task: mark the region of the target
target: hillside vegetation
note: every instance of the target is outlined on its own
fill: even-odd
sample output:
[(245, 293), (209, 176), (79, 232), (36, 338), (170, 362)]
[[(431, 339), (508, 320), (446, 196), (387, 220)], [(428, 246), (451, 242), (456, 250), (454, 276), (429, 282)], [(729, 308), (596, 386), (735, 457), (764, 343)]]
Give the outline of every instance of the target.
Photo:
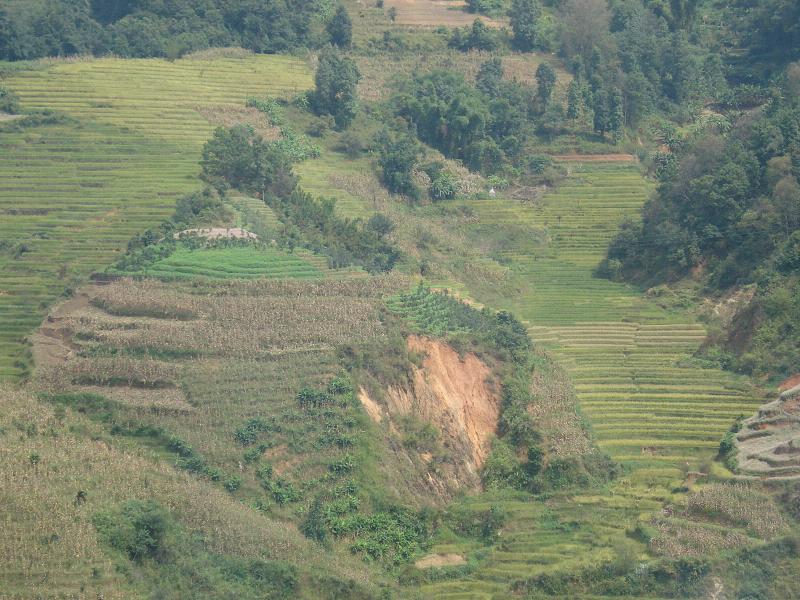
[(800, 489), (797, 482), (796, 389), (776, 399), (772, 381), (797, 372), (794, 244), (797, 126), (794, 3), (624, 0), (514, 0), (335, 2), (0, 0), (0, 58), (0, 118), (0, 486), (0, 598), (280, 598), (444, 600), (671, 598), (776, 599), (798, 596)]

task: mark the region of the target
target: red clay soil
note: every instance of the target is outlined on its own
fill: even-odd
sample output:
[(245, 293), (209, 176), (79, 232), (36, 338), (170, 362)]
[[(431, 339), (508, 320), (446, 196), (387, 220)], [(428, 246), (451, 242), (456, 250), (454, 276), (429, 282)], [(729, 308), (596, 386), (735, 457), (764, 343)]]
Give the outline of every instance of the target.
[(784, 381), (778, 386), (779, 391), (782, 392), (792, 388), (800, 384), (800, 373), (798, 373), (788, 378)]

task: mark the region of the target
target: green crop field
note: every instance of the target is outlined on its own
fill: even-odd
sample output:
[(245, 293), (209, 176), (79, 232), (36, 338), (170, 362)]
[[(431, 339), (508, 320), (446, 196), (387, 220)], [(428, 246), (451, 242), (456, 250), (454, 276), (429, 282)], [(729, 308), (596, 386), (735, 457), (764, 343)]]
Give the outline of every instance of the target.
[(275, 250), (246, 247), (230, 247), (228, 248), (212, 248), (193, 250), (185, 248), (180, 248), (167, 258), (158, 261), (135, 275), (139, 274), (164, 280), (195, 278), (223, 279), (228, 278), (290, 278), (311, 279), (320, 278), (324, 275), (321, 270), (298, 256)]
[(23, 109), (54, 110), (70, 119), (51, 119), (39, 125), (22, 127), (18, 121), (0, 125), (0, 237), (4, 247), (0, 254), (0, 379), (25, 374), (29, 362), (23, 338), (38, 325), (48, 304), (93, 271), (112, 263), (130, 237), (170, 216), (176, 198), (199, 187), (197, 176), (201, 148), (215, 127), (197, 111), (204, 107), (241, 106), (248, 95), (291, 95), (312, 85), (310, 71), (303, 62), (290, 57), (245, 55), (229, 57), (188, 58), (176, 61), (103, 59), (45, 60), (10, 75), (2, 82), (19, 95)]

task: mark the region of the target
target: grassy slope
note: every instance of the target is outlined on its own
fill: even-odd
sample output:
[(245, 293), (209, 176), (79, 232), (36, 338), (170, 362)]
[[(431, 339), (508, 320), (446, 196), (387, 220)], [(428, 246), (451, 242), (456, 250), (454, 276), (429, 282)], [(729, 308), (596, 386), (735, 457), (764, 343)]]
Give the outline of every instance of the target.
[[(467, 579), (433, 584), (424, 589), (431, 598), (504, 598), (510, 580), (606, 562), (622, 546), (630, 547), (634, 555), (644, 556), (647, 546), (630, 539), (625, 531), (677, 498), (669, 490), (682, 484), (685, 469), (696, 470), (713, 459), (720, 439), (737, 415), (751, 413), (760, 402), (746, 380), (723, 371), (693, 367), (687, 362), (704, 337), (703, 327), (683, 314), (667, 312), (641, 296), (636, 289), (592, 277), (592, 267), (602, 258), (607, 241), (624, 215), (636, 215), (650, 188), (635, 164), (595, 163), (570, 165), (571, 175), (558, 189), (529, 204), (507, 199), (475, 200), (451, 205), (404, 208), (386, 199), (361, 198), (360, 210), (351, 190), (345, 209), (349, 214), (369, 214), (375, 206), (391, 215), (399, 225), (396, 236), (411, 253), (419, 250), (421, 230), (434, 237), (433, 247), (419, 252), (440, 266), (439, 285), (454, 288), (487, 305), (509, 309), (527, 322), (532, 337), (555, 355), (573, 378), (582, 413), (587, 417), (600, 446), (628, 467), (628, 473), (607, 492), (579, 497), (555, 497), (545, 506), (483, 496), (466, 502), (479, 509), (497, 503), (508, 511), (510, 525), (504, 530), (503, 541)], [(311, 171), (314, 180), (323, 179), (325, 163), (337, 173), (355, 170), (353, 161), (332, 156)], [(445, 539), (434, 547), (435, 552), (473, 554), (474, 546)]]
[(40, 62), (32, 70), (18, 71), (3, 82), (19, 95), (24, 109), (53, 109), (79, 119), (75, 122), (39, 126), (18, 131), (7, 125), (0, 132), (0, 238), (15, 247), (22, 243), (30, 250), (15, 260), (9, 252), (0, 253), (0, 378), (17, 377), (27, 368), (26, 350), (22, 340), (41, 321), (44, 307), (58, 297), (68, 285), (109, 264), (133, 234), (158, 223), (171, 213), (176, 197), (197, 188), (198, 163), (202, 146), (215, 127), (194, 110), (199, 106), (242, 104), (247, 95), (289, 95), (311, 86), (311, 74), (302, 61), (287, 57), (245, 55), (239, 58), (184, 59), (179, 61), (110, 59)]

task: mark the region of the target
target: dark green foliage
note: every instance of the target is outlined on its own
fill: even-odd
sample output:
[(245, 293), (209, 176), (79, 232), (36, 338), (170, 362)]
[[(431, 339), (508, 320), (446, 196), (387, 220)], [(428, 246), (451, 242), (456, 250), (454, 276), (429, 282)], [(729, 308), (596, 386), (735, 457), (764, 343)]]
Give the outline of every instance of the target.
[(501, 42), (497, 32), (488, 27), (481, 19), (475, 19), (472, 25), (461, 28), (455, 28), (448, 43), (450, 47), (460, 50), (464, 52), (471, 51), (494, 51), (500, 46)]
[(326, 30), (331, 39), (331, 43), (341, 48), (350, 48), (352, 41), (352, 22), (347, 10), (343, 5), (339, 5), (334, 15), (326, 26)]
[(367, 227), (379, 235), (384, 236), (389, 234), (395, 229), (395, 225), (390, 218), (382, 213), (375, 213), (367, 222)]
[(380, 234), (364, 225), (362, 221), (343, 218), (337, 215), (334, 209), (335, 201), (331, 199), (316, 199), (310, 195), (299, 190), (295, 190), (286, 198), (268, 197), (268, 202), (284, 224), (295, 228), (303, 235), (303, 244), (314, 251), (328, 256), (330, 266), (336, 268), (354, 264), (361, 266), (370, 273), (384, 272), (391, 270), (399, 258), (399, 254)]
[(426, 543), (431, 533), (428, 515), (395, 505), (384, 506), (372, 511), (367, 510), (368, 499), (359, 485), (353, 479), (347, 479), (318, 494), (311, 504), (301, 528), (305, 535), (326, 545), (331, 538), (346, 539), (352, 542), (350, 547), (352, 552), (362, 554), (366, 560), (374, 560), (390, 564), (398, 564), (406, 561)]
[(459, 535), (477, 539), (487, 544), (493, 543), (507, 520), (507, 516), (502, 506), (492, 505), (486, 510), (476, 510), (460, 504), (456, 503), (447, 507), (442, 517), (443, 524)]
[(491, 98), (496, 96), (500, 90), (503, 77), (503, 70), (501, 58), (494, 57), (482, 63), (476, 76), (476, 80), (475, 87), (486, 96)]
[(0, 7), (0, 59), (15, 60), (82, 54), (113, 54), (129, 57), (162, 56), (175, 58), (191, 51), (210, 47), (241, 46), (257, 52), (280, 52), (312, 44), (310, 33), (312, 18), (319, 9), (318, 3), (294, 0), (155, 0), (109, 1), (44, 0), (40, 2), (15, 3), (13, 12)]
[(553, 68), (547, 63), (542, 62), (538, 67), (535, 75), (537, 83), (537, 97), (545, 108), (549, 104), (556, 82), (556, 74)]
[(513, 34), (513, 44), (518, 50), (525, 51), (529, 51), (538, 46), (536, 25), (542, 11), (538, 0), (512, 0), (511, 8), (509, 11), (510, 23)]
[(99, 537), (103, 542), (121, 553), (125, 560), (135, 563), (135, 570), (124, 564), (120, 565), (120, 572), (126, 575), (150, 597), (177, 600), (184, 598), (206, 598), (213, 600), (236, 598), (243, 600), (287, 600), (298, 597), (301, 588), (297, 568), (287, 562), (258, 559), (247, 559), (214, 553), (208, 550), (201, 532), (187, 533), (177, 520), (156, 502), (131, 500), (114, 509), (98, 513), (92, 518)]
[(164, 542), (169, 526), (169, 514), (155, 502), (132, 500), (122, 505), (118, 511), (99, 513), (93, 517), (93, 522), (102, 540), (135, 562), (141, 562), (147, 559), (163, 560), (165, 551)]
[[(418, 136), (424, 141), (440, 150), (447, 156), (464, 157), (486, 136), (486, 126), (489, 119), (488, 107), (475, 90), (466, 84), (462, 76), (454, 72), (436, 71), (426, 75), (415, 77), (405, 91), (394, 98), (394, 102), (398, 114), (416, 126)], [(447, 123), (448, 127), (442, 127), (442, 123)]]
[(339, 54), (331, 48), (321, 53), (315, 76), (315, 90), (311, 98), (311, 105), (317, 114), (329, 114), (333, 116), (338, 129), (346, 129), (354, 119), (358, 108), (357, 85), (360, 78), (360, 74), (354, 62), (350, 59)]
[(467, 12), (491, 15), (495, 14), (501, 10), (503, 4), (502, 0), (467, 0)]
[(445, 200), (455, 198), (457, 191), (457, 179), (451, 174), (442, 170), (437, 173), (435, 177), (432, 177), (430, 187), (430, 195), (432, 200)]
[(767, 70), (766, 75), (790, 61), (800, 59), (800, 4), (792, 0), (736, 0), (730, 4), (727, 16), (731, 19), (735, 33), (740, 36), (739, 43), (749, 50), (748, 59), (751, 63), (742, 65), (747, 69), (763, 62)]
[(242, 426), (237, 429), (234, 433), (234, 437), (239, 444), (246, 447), (255, 443), (261, 433), (275, 432), (279, 430), (278, 424), (272, 423), (259, 418), (254, 418), (249, 420)]
[(19, 110), (18, 98), (12, 91), (0, 85), (0, 112), (3, 112), (11, 114), (16, 114)]
[(393, 134), (385, 129), (379, 136), (377, 142), (379, 155), (378, 163), (381, 168), (381, 179), (388, 190), (394, 193), (404, 194), (413, 199), (419, 198), (420, 193), (412, 178), (412, 171), (417, 162), (420, 151), (419, 145), (412, 135), (405, 133)]
[(295, 188), (297, 182), (292, 172), (290, 158), (273, 142), (266, 142), (249, 127), (239, 125), (231, 128), (217, 128), (212, 139), (204, 146), (201, 164), (203, 171), (203, 179), (221, 191), (231, 188), (272, 196), (286, 196)]
[(483, 466), (482, 479), (484, 486), (488, 489), (496, 489), (509, 488), (521, 490), (526, 489), (529, 480), (525, 471), (517, 458), (513, 448), (500, 438), (492, 443), (492, 449)]
[(659, 163), (660, 184), (657, 193), (644, 206), (642, 223), (626, 222), (612, 243), (598, 273), (615, 278), (627, 278), (650, 285), (682, 277), (699, 264), (705, 266), (705, 282), (710, 292), (723, 291), (737, 285), (757, 283), (759, 292), (750, 307), (736, 318), (729, 333), (718, 340), (724, 349), (739, 355), (734, 366), (742, 371), (763, 374), (792, 374), (800, 356), (800, 337), (797, 333), (798, 314), (796, 257), (797, 233), (800, 229), (800, 188), (796, 157), (800, 155), (800, 104), (796, 96), (778, 92), (763, 113), (743, 120), (733, 128), (707, 129), (674, 146), (671, 160)]
[(640, 563), (633, 565), (624, 560), (616, 560), (597, 567), (575, 570), (566, 570), (547, 573), (516, 581), (513, 586), (514, 592), (519, 595), (525, 594), (531, 598), (546, 598), (555, 597), (562, 598), (577, 597), (589, 593), (616, 597), (641, 596), (671, 598), (689, 598), (698, 597), (704, 590), (707, 584), (706, 579), (712, 569), (707, 559), (691, 557), (673, 560), (664, 559), (648, 563)]

